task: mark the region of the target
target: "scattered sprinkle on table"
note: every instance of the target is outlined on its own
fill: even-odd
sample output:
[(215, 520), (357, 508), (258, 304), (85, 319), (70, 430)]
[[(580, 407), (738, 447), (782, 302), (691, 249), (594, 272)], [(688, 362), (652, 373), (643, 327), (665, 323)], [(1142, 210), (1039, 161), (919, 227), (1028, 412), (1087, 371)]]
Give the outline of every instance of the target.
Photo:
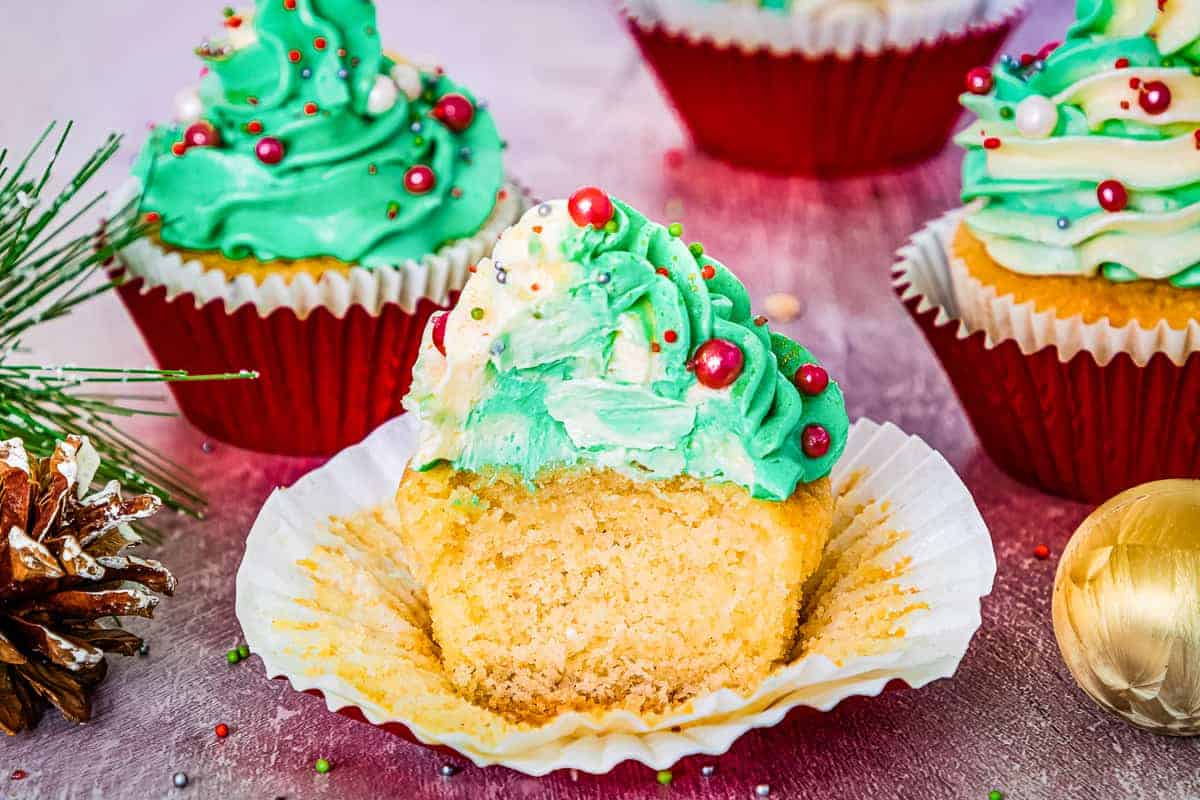
[(988, 795), (988, 800), (1003, 800), (1004, 795), (1001, 791), (997, 790), (991, 790)]
[(662, 770), (657, 773), (656, 778), (657, 782), (662, 785), (669, 785), (673, 779), (673, 773), (669, 770)]
[(770, 785), (763, 783), (765, 784), (759, 784), (755, 787), (754, 792), (755, 796), (760, 797), (768, 797), (771, 792)]
[(238, 646), (237, 651), (239, 659), (247, 659), (250, 655), (250, 650), (247, 644), (243, 644)]
[(327, 758), (318, 758), (315, 763), (314, 766), (315, 771), (320, 774), (326, 774), (332, 770), (332, 764)]
[(187, 786), (189, 782), (188, 774), (182, 772), (176, 772), (172, 777), (173, 785), (177, 788), (183, 788)]
[(28, 774), (25, 770), (21, 769), (15, 769), (11, 774), (11, 779), (18, 781), (22, 780), (26, 778)]
[(214, 730), (215, 734), (218, 738), (224, 738), (228, 736), (230, 732), (228, 726), (224, 723), (220, 723), (215, 726)]
[(1039, 544), (1034, 549), (1034, 555), (1039, 559), (1044, 560), (1048, 558), (1050, 554), (1050, 551), (1047, 545)]
[(439, 769), (439, 774), (443, 777), (449, 778), (454, 776), (460, 771), (458, 767), (449, 763), (444, 763)]

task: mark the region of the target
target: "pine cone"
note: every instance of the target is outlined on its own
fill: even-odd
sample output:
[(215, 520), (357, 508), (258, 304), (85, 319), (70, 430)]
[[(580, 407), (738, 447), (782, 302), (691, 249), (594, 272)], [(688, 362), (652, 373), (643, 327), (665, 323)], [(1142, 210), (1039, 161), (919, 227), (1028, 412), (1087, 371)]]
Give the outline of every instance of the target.
[(150, 494), (123, 500), (117, 481), (85, 497), (100, 461), (87, 439), (73, 436), (58, 444), (52, 457), (30, 461), (19, 438), (0, 442), (0, 728), (10, 735), (35, 726), (46, 708), (53, 704), (67, 719), (81, 723), (91, 717), (91, 694), (106, 675), (105, 653), (135, 654), (142, 640), (128, 631), (103, 625), (99, 620), (122, 616), (151, 617), (159, 599), (152, 592), (171, 595), (176, 587), (174, 578), (160, 563), (121, 553), (140, 540), (127, 523), (155, 514), (162, 502)]

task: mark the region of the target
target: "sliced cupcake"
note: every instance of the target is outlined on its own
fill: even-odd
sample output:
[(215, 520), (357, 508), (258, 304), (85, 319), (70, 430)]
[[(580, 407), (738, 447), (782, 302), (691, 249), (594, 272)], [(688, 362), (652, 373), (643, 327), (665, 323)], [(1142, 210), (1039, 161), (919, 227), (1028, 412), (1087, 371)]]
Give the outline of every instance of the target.
[(311, 0), (259, 0), (254, 10), (226, 15), (223, 33), (196, 50), (206, 66), (200, 86), (178, 96), (178, 123), (155, 127), (134, 168), (139, 209), (155, 226), (151, 239), (122, 253), (127, 282), (122, 295), (160, 362), (200, 371), (249, 368), (261, 373), (259, 381), (217, 396), (200, 386), (175, 386), (182, 411), (202, 430), (238, 445), (277, 452), (328, 454), (356, 440), (398, 411), (424, 324), (433, 310), (451, 305), (472, 265), (520, 213), (524, 198), (504, 178), (502, 141), (486, 108), (438, 68), (424, 69), (383, 53), (374, 3), (319, 4)]
[(829, 472), (845, 445), (848, 425), (840, 390), (809, 352), (752, 315), (746, 288), (724, 266), (680, 239), (680, 227), (659, 225), (593, 187), (566, 200), (538, 205), (502, 236), (491, 258), (480, 261), (455, 310), (432, 319), (405, 405), (420, 418), (420, 447), (398, 489), (399, 529), (414, 576), (427, 592), (433, 629), (448, 676), (462, 694), (479, 704), (521, 719), (546, 718), (566, 709), (617, 708), (652, 712), (722, 687), (748, 692), (791, 652), (806, 579), (816, 570), (833, 522)]

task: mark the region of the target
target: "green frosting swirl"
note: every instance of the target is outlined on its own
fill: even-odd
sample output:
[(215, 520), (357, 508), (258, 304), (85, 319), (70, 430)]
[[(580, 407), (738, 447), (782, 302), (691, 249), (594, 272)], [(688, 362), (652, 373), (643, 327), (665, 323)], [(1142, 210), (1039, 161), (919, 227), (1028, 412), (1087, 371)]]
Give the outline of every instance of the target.
[[(1182, 287), (1200, 286), (1200, 170), (1194, 168), (1200, 122), (1200, 20), (1180, 4), (1153, 0), (1078, 0), (1076, 20), (1063, 43), (1051, 52), (1018, 60), (1007, 56), (992, 72), (994, 88), (986, 94), (963, 94), (962, 103), (979, 118), (956, 139), (968, 151), (963, 168), (963, 200), (985, 202), (966, 221), (1000, 264), (1026, 274), (1100, 274), (1112, 280), (1163, 279)], [(1097, 194), (1100, 183), (1115, 179), (1128, 191), (1128, 204), (1122, 209), (1103, 208)], [(1035, 102), (1054, 109), (1050, 129), (1030, 131), (1027, 113)], [(1156, 108), (1142, 104), (1145, 85), (1168, 86), (1170, 103)]]
[[(162, 240), (179, 248), (220, 251), (232, 259), (254, 256), (262, 260), (327, 256), (369, 267), (388, 266), (430, 254), (449, 242), (475, 235), (489, 217), (504, 181), (501, 140), (490, 115), (467, 91), (443, 75), (417, 71), (382, 54), (374, 4), (368, 0), (257, 0), (256, 13), (231, 32), (231, 43), (211, 43), (198, 50), (211, 69), (198, 90), (204, 118), (219, 134), (219, 145), (192, 147), (179, 156), (172, 150), (183, 138), (186, 126), (157, 126), (133, 168), (143, 185), (142, 208), (163, 216)], [(474, 116), (467, 129), (456, 132), (430, 115), (438, 100), (449, 93), (463, 94), (474, 104)], [(429, 166), (437, 179), (431, 191), (419, 194), (406, 190), (405, 174), (414, 165)], [(286, 153), (278, 164), (263, 163), (255, 148), (265, 136), (280, 140)], [(407, 77), (411, 96), (390, 77), (397, 68)]]
[[(753, 316), (745, 286), (718, 261), (694, 253), (676, 235), (616, 200), (615, 215), (606, 230), (574, 225), (561, 202), (532, 210), (498, 243), (491, 263), (481, 262), (446, 324), (445, 357), (427, 339), (406, 405), (423, 420), (422, 446), (415, 463), (452, 462), (457, 469), (512, 468), (531, 479), (545, 468), (591, 462), (649, 478), (682, 474), (741, 484), (759, 498), (786, 500), (799, 484), (826, 476), (845, 446), (848, 424), (841, 391), (834, 381), (816, 396), (803, 395), (791, 381), (800, 366), (817, 362), (808, 351)], [(715, 337), (737, 345), (745, 363), (737, 380), (723, 390), (702, 387), (689, 363), (698, 346)], [(812, 424), (826, 429), (832, 444), (825, 454), (810, 458), (802, 448), (802, 433)], [(535, 294), (527, 291), (530, 281), (543, 281)]]

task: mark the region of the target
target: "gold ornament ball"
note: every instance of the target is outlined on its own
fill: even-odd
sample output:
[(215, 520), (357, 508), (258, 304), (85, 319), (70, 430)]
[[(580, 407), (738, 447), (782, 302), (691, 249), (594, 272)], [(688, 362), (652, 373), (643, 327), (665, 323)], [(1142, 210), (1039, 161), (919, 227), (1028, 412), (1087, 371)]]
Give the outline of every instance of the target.
[(1166, 480), (1144, 484), (1115, 496), (1091, 514), (1073, 535), (1058, 565), (1053, 598), (1053, 620), (1060, 651), (1075, 680), (1101, 706), (1137, 726), (1158, 733), (1183, 736), (1200, 734), (1200, 480)]

